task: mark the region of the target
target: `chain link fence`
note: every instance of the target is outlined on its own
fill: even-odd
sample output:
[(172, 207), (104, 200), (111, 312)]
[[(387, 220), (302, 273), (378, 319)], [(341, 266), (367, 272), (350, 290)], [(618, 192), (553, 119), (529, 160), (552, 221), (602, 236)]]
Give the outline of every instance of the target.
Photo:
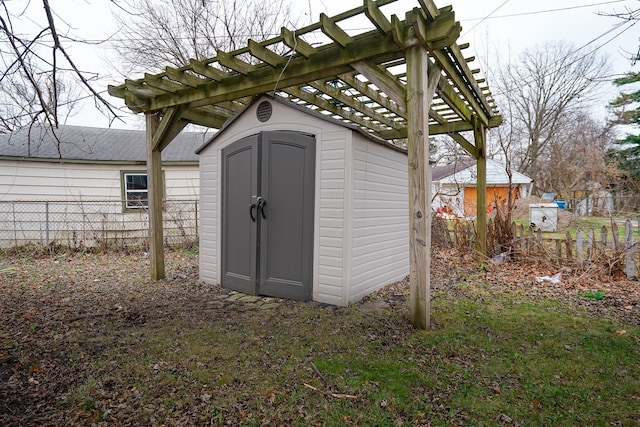
[[(45, 248), (61, 246), (76, 250), (90, 249), (111, 250), (123, 250), (148, 246), (148, 235), (149, 219), (147, 209), (143, 207), (136, 209), (126, 209), (124, 200), (109, 201), (0, 201), (0, 249), (34, 246)], [(198, 241), (199, 208), (198, 200), (165, 200), (163, 206), (164, 243), (169, 246), (191, 246)]]

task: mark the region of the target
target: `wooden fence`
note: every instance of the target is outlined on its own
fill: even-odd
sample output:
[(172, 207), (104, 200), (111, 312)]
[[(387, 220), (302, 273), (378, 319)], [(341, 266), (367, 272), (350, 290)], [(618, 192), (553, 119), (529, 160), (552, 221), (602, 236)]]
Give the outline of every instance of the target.
[[(551, 237), (543, 234), (541, 230), (534, 230), (530, 227), (496, 221), (491, 220), (488, 225), (487, 244), (490, 258), (502, 260), (508, 257), (514, 260), (523, 259), (532, 259), (547, 262), (560, 267), (568, 267), (585, 270), (593, 268), (606, 268), (611, 275), (633, 278), (640, 278), (640, 221), (612, 222), (610, 226), (604, 226), (599, 229), (576, 230), (575, 236), (569, 232), (562, 236)], [(475, 250), (476, 235), (474, 222), (458, 220), (451, 222), (435, 217), (432, 226), (432, 241), (437, 245), (454, 247), (463, 252), (469, 253)], [(623, 226), (624, 232), (620, 233)]]
[(585, 270), (595, 266), (607, 268), (612, 275), (625, 275), (629, 278), (639, 277), (640, 257), (640, 243), (635, 235), (640, 234), (640, 221), (634, 226), (633, 221), (627, 220), (624, 224), (624, 234), (620, 233), (620, 226), (614, 221), (609, 227), (605, 226), (598, 230), (590, 229), (586, 230), (578, 229), (574, 238), (569, 231), (562, 237), (547, 237), (539, 230), (535, 231), (529, 227), (513, 225), (513, 241), (512, 250), (515, 256), (520, 256), (547, 260), (559, 266), (568, 266)]

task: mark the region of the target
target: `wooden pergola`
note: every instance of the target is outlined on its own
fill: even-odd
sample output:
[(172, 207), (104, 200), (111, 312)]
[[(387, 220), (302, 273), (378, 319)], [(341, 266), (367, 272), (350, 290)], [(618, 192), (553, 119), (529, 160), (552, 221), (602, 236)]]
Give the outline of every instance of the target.
[[(155, 280), (165, 277), (163, 244), (162, 211), (161, 152), (188, 123), (219, 129), (258, 95), (270, 93), (363, 129), (375, 136), (406, 146), (408, 157), (410, 213), (410, 305), (412, 323), (421, 329), (429, 326), (431, 217), (430, 213), (429, 134), (448, 134), (477, 160), (478, 187), (477, 214), (478, 252), (486, 254), (486, 202), (485, 198), (486, 172), (485, 142), (487, 129), (497, 126), (502, 122), (488, 88), (479, 76), (480, 70), (472, 70), (469, 65), (473, 58), (465, 58), (463, 51), (469, 45), (457, 45), (461, 27), (451, 7), (438, 8), (432, 0), (418, 0), (415, 9), (406, 12), (404, 19), (385, 15), (382, 7), (396, 0), (363, 0), (363, 6), (332, 17), (321, 14), (318, 22), (297, 30), (282, 27), (280, 35), (263, 42), (248, 40), (246, 47), (232, 52), (218, 51), (215, 57), (204, 60), (194, 60), (180, 68), (168, 67), (160, 74), (145, 74), (144, 78), (109, 87), (109, 94), (123, 99), (131, 111), (146, 114), (151, 278)], [(348, 34), (348, 20), (364, 16), (372, 25), (371, 29), (358, 34)], [(459, 132), (472, 131), (474, 136), (471, 142)]]

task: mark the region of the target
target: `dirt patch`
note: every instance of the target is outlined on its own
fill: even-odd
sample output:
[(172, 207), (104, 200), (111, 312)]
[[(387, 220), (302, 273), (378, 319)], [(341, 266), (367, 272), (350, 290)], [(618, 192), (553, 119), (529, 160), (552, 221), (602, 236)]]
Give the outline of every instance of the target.
[[(181, 322), (207, 329), (213, 320), (228, 331), (236, 333), (245, 329), (247, 343), (270, 339), (267, 332), (251, 332), (265, 326), (271, 315), (257, 304), (231, 300), (228, 290), (198, 282), (198, 255), (172, 251), (166, 254), (167, 278), (157, 282), (148, 280), (149, 260), (142, 254), (68, 254), (38, 259), (0, 258), (0, 426), (54, 425), (89, 425), (112, 419), (136, 421), (142, 406), (166, 408), (169, 403), (141, 402), (135, 386), (116, 391), (117, 385), (109, 380), (109, 373), (117, 359), (112, 354), (145, 354), (135, 346), (135, 337), (141, 330), (160, 329), (168, 324)], [(432, 297), (459, 292), (461, 282), (474, 281), (540, 298), (557, 298), (585, 308), (595, 315), (611, 317), (623, 322), (640, 325), (640, 283), (627, 281), (613, 281), (602, 274), (562, 271), (563, 277), (559, 284), (536, 281), (536, 277), (556, 274), (535, 264), (504, 264), (480, 268), (471, 258), (459, 255), (454, 251), (437, 250), (433, 252), (432, 274)], [(396, 316), (405, 329), (410, 282), (407, 278), (366, 297), (362, 307), (389, 310), (385, 316)], [(343, 309), (314, 303), (301, 303), (279, 300), (278, 304), (288, 309), (277, 313), (288, 323), (296, 321), (296, 310), (309, 309), (323, 315), (339, 316)], [(199, 419), (199, 413), (209, 410), (202, 423), (212, 417), (208, 391), (204, 391), (189, 408), (171, 408), (178, 413), (183, 410), (185, 420)], [(182, 372), (180, 363), (151, 361), (149, 370), (156, 375), (166, 375), (166, 394), (171, 394), (171, 381)], [(382, 320), (394, 346), (403, 336), (395, 323), (390, 328), (386, 317)], [(275, 362), (265, 359), (273, 370), (286, 360), (287, 355), (273, 355)], [(77, 393), (83, 387), (93, 387), (88, 399)], [(584, 296), (597, 290), (604, 296), (599, 301)], [(248, 411), (238, 396), (237, 414)], [(207, 355), (210, 359), (230, 363), (223, 356)], [(96, 409), (96, 395), (101, 399), (101, 412)], [(168, 340), (166, 346), (177, 345), (177, 341)], [(153, 426), (153, 414), (147, 423)], [(204, 368), (202, 375), (210, 375)]]

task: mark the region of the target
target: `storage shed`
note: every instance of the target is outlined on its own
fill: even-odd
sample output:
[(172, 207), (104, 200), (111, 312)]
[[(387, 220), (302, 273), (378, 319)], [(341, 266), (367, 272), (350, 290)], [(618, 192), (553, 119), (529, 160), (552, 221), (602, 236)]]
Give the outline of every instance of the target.
[(409, 272), (408, 171), (405, 151), (358, 128), (277, 97), (261, 96), (245, 108), (200, 149), (201, 198), (200, 279), (207, 283), (219, 283), (225, 287), (246, 293), (315, 301), (344, 306), (387, 284), (405, 277)]

